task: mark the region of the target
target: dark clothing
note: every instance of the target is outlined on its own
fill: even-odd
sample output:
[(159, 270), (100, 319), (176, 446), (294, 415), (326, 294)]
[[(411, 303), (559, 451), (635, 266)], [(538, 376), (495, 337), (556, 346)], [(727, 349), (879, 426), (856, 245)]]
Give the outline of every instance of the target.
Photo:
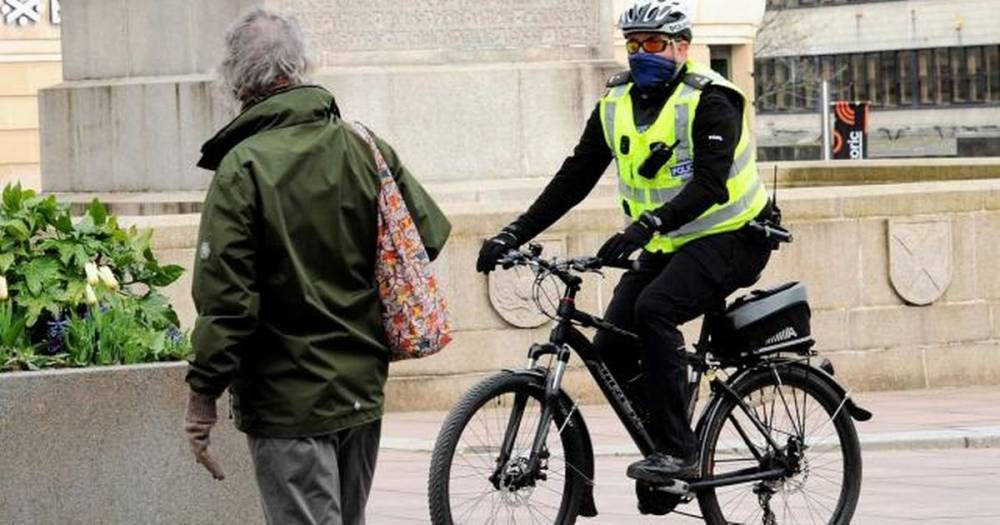
[[(727, 182), (736, 147), (741, 137), (743, 118), (743, 100), (738, 94), (728, 89), (710, 85), (705, 89), (699, 102), (692, 128), (694, 155), (694, 175), (682, 192), (656, 212), (664, 222), (661, 231), (672, 231), (695, 219), (715, 204), (727, 202), (728, 198)], [(590, 116), (577, 146), (532, 206), (513, 223), (520, 242), (526, 242), (549, 227), (587, 196), (597, 184), (614, 157), (605, 139), (598, 105)], [(668, 99), (681, 84), (685, 71), (683, 69), (676, 80), (663, 89), (647, 92), (633, 88), (630, 93), (636, 116), (636, 124), (640, 129), (653, 123)]]
[(647, 412), (653, 425), (647, 425), (658, 450), (682, 458), (689, 458), (695, 449), (695, 437), (686, 418), (688, 399), (684, 340), (678, 326), (702, 315), (739, 288), (752, 285), (769, 260), (771, 248), (745, 229), (709, 236), (688, 243), (672, 254), (642, 252), (639, 269), (626, 272), (617, 286), (604, 317), (614, 324), (639, 335), (644, 345), (639, 349), (627, 340), (602, 331), (596, 336), (595, 345), (615, 376), (633, 399), (638, 398), (640, 412)]
[[(326, 434), (381, 418), (389, 354), (383, 334), (375, 273), (379, 179), (369, 146), (341, 120), (332, 95), (321, 87), (304, 86), (282, 90), (248, 108), (204, 146), (201, 166), (216, 170), (204, 205), (193, 277), (193, 294), (198, 315), (192, 336), (195, 355), (186, 379), (194, 391), (215, 397), (230, 387), (236, 425), (242, 431), (267, 437), (305, 437)], [(378, 141), (431, 257), (441, 252), (451, 228), (445, 216), (385, 142)]]
[[(648, 427), (658, 451), (684, 458), (692, 456), (696, 441), (686, 417), (688, 399), (684, 339), (677, 327), (701, 315), (739, 288), (751, 284), (770, 258), (770, 247), (754, 239), (745, 229), (694, 240), (670, 255), (642, 252), (639, 269), (625, 273), (617, 287), (606, 314), (607, 320), (640, 336), (642, 347), (638, 348), (626, 341), (600, 330), (594, 343), (612, 371), (650, 420)], [(743, 127), (743, 98), (727, 88), (709, 85), (704, 89), (693, 122), (694, 173), (692, 179), (675, 198), (654, 211), (663, 222), (660, 232), (670, 232), (699, 217), (713, 205), (728, 201), (727, 183)], [(590, 117), (578, 145), (534, 204), (510, 226), (523, 243), (549, 227), (591, 192), (614, 157), (605, 139), (598, 106)], [(682, 70), (675, 81), (662, 89), (630, 91), (637, 127), (643, 130), (655, 121), (670, 96), (681, 86), (686, 70)]]
[(365, 506), (371, 489), (380, 440), (381, 419), (372, 422), (342, 430), (325, 436), (285, 439), (248, 436), (248, 443), (267, 525), (365, 525)]

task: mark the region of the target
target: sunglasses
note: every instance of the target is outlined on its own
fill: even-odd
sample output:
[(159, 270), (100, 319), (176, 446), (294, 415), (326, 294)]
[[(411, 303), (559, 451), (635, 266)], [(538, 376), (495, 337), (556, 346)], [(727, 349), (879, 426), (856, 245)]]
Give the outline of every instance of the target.
[(669, 39), (660, 37), (650, 37), (644, 40), (640, 40), (633, 38), (626, 39), (626, 49), (629, 55), (638, 53), (640, 49), (647, 53), (659, 53), (664, 51), (673, 41)]

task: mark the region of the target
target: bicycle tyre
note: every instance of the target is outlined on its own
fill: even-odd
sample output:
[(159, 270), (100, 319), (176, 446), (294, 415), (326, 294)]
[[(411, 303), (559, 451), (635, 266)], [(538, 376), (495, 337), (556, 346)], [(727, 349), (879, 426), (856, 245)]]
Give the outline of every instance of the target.
[[(863, 470), (860, 446), (853, 421), (847, 410), (843, 408), (842, 398), (817, 374), (809, 374), (808, 369), (797, 367), (784, 367), (777, 365), (774, 370), (766, 368), (750, 372), (731, 387), (733, 391), (744, 401), (755, 392), (775, 388), (779, 384), (775, 374), (780, 377), (781, 387), (799, 388), (819, 403), (836, 431), (842, 457), (843, 469), (839, 498), (830, 520), (829, 525), (848, 525), (853, 517), (859, 498)], [(705, 429), (702, 441), (701, 460), (702, 474), (707, 477), (714, 473), (716, 451), (719, 447), (720, 434), (733, 411), (738, 409), (736, 403), (728, 397), (720, 397), (717, 406), (709, 414), (710, 419)], [(726, 525), (739, 519), (724, 515), (715, 489), (698, 492), (698, 500), (706, 525)], [(809, 505), (809, 496), (802, 496), (803, 500)], [(807, 400), (803, 399), (803, 412)], [(802, 481), (802, 487), (809, 481)], [(780, 398), (772, 394), (772, 399)], [(804, 492), (800, 486), (798, 492)], [(802, 428), (806, 425), (803, 419)]]
[[(524, 393), (539, 403), (543, 402), (545, 395), (544, 376), (503, 372), (484, 379), (469, 390), (449, 413), (437, 438), (433, 451), (428, 482), (429, 509), (432, 525), (463, 525), (453, 520), (450, 496), (450, 478), (457, 446), (467, 425), (486, 403), (503, 395)], [(582, 467), (590, 459), (586, 457), (587, 447), (578, 425), (565, 425), (566, 419), (574, 416), (572, 403), (557, 402), (553, 415), (553, 423), (548, 426), (551, 433), (553, 424), (562, 431), (560, 440), (563, 448), (565, 465), (563, 492), (554, 525), (571, 525), (575, 522), (583, 500), (586, 484), (591, 482), (579, 473), (588, 471)], [(531, 436), (535, 434), (535, 427), (529, 423)], [(520, 435), (526, 425), (522, 422)]]

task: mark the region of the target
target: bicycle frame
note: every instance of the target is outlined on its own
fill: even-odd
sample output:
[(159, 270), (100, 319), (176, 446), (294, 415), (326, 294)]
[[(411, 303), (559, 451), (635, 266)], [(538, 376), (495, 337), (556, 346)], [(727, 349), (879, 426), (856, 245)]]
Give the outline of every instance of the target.
[[(577, 309), (575, 301), (583, 280), (575, 275), (562, 278), (567, 287), (557, 309), (556, 324), (547, 343), (533, 345), (529, 351), (528, 369), (539, 369), (539, 359), (547, 354), (555, 356), (555, 365), (545, 371), (546, 383), (545, 397), (528, 460), (528, 472), (535, 472), (540, 465), (548, 427), (553, 417), (552, 407), (561, 393), (561, 383), (572, 352), (577, 353), (641, 453), (647, 456), (655, 450), (655, 446), (644, 424), (626, 394), (588, 338), (574, 325), (604, 330), (638, 341), (638, 336), (621, 329), (602, 319)], [(713, 394), (731, 398), (775, 451), (784, 450), (774, 440), (766, 426), (732, 389), (728, 383), (713, 375), (719, 364), (711, 362), (707, 348), (708, 332), (707, 323), (703, 325), (694, 355), (689, 353), (691, 368), (689, 380), (689, 394), (688, 421), (692, 421), (702, 375), (712, 370), (711, 384)], [(744, 469), (713, 478), (693, 481), (688, 484), (688, 492), (751, 482), (777, 479), (787, 474), (787, 468), (764, 469), (758, 466)], [(516, 395), (493, 477), (494, 481), (500, 478), (502, 470), (509, 460), (521, 423), (521, 416), (527, 400), (527, 395)], [(762, 459), (745, 430), (740, 428), (741, 436), (757, 458)]]

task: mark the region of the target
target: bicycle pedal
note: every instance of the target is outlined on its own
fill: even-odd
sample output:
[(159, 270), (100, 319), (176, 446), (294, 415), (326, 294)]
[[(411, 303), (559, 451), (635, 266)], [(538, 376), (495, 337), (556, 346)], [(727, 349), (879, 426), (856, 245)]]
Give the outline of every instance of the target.
[(677, 479), (662, 484), (658, 484), (653, 487), (654, 490), (671, 494), (683, 496), (690, 492), (690, 484), (682, 480), (675, 480)]

